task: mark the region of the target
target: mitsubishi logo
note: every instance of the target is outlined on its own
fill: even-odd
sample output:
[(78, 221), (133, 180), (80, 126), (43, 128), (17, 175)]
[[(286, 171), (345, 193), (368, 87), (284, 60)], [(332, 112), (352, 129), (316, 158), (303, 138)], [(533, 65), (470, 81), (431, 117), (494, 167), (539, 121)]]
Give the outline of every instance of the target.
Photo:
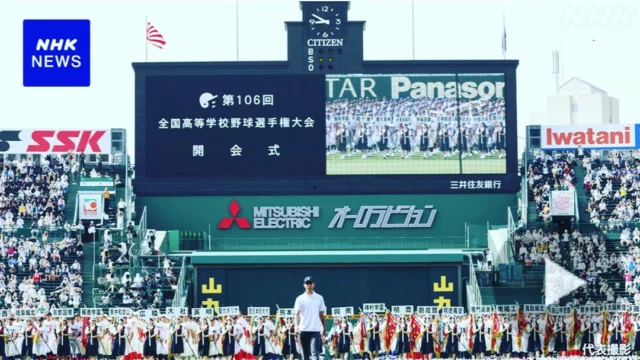
[(244, 229), (250, 229), (251, 226), (247, 218), (241, 217), (237, 217), (241, 209), (237, 201), (233, 200), (229, 207), (229, 211), (232, 217), (223, 218), (220, 222), (218, 226), (219, 229), (229, 229), (235, 221), (239, 228)]

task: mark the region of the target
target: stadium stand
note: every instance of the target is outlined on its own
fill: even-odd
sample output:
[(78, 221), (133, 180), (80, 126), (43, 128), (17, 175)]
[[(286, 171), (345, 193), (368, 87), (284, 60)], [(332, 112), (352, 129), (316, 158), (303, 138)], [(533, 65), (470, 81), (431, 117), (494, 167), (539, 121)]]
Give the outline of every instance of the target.
[(49, 155), (41, 158), (7, 156), (0, 159), (2, 174), (0, 178), (0, 227), (2, 231), (0, 238), (0, 279), (3, 285), (0, 289), (0, 303), (3, 308), (31, 308), (48, 309), (52, 306), (63, 307), (79, 307), (82, 303), (82, 287), (83, 283), (81, 265), (84, 244), (75, 237), (75, 232), (69, 224), (76, 205), (73, 195), (76, 185), (69, 182), (69, 174), (74, 162), (72, 154), (53, 156)]
[[(94, 307), (130, 307), (134, 309), (161, 308), (171, 305), (175, 295), (179, 276), (183, 268), (184, 257), (169, 257), (156, 250), (155, 239), (153, 231), (147, 232), (143, 239), (138, 242), (138, 233), (131, 224), (125, 229), (105, 229), (99, 232), (99, 240), (94, 244), (98, 250), (95, 255), (96, 270), (96, 280), (93, 303)], [(135, 247), (139, 244), (140, 248)]]
[[(587, 282), (587, 287), (578, 289), (561, 300), (561, 304), (587, 305), (608, 303), (627, 304), (640, 304), (640, 275), (638, 271), (640, 231), (637, 227), (639, 194), (637, 190), (640, 186), (636, 168), (639, 155), (636, 151), (617, 151), (601, 152), (594, 150), (589, 152), (579, 149), (574, 152), (546, 152), (534, 148), (526, 154), (526, 170), (527, 216), (519, 221), (513, 240), (516, 263), (522, 265), (522, 283), (544, 280), (544, 256), (548, 256)], [(584, 220), (577, 222), (573, 219), (569, 228), (560, 232), (557, 224), (551, 223), (549, 197), (550, 191), (576, 189), (579, 213), (584, 215)], [(508, 271), (504, 267), (497, 272)], [(499, 274), (500, 280), (506, 277)]]

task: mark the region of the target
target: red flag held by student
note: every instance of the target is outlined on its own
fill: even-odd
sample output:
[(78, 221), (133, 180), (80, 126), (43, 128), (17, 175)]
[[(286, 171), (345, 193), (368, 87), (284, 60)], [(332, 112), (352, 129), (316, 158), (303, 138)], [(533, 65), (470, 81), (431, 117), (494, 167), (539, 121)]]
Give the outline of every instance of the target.
[(390, 348), (391, 344), (391, 340), (396, 330), (396, 323), (388, 310), (385, 316), (386, 322), (385, 320), (385, 325), (383, 343), (384, 349), (386, 353), (389, 353)]
[(473, 347), (474, 335), (473, 331), (474, 331), (475, 322), (475, 318), (473, 314), (470, 314), (470, 318), (469, 327), (467, 331), (468, 333), (468, 338), (467, 351), (472, 354)]
[(491, 352), (495, 352), (496, 351), (495, 347), (500, 328), (500, 324), (497, 312), (495, 310), (492, 317), (491, 338)]
[(607, 312), (604, 310), (602, 311), (603, 321), (602, 330), (601, 345), (606, 345), (609, 343), (608, 340), (610, 334), (609, 333), (609, 327), (608, 316)]
[(543, 351), (546, 355), (549, 351), (549, 346), (552, 336), (553, 332), (554, 322), (549, 313), (547, 311), (546, 315), (545, 336), (543, 346)]
[(624, 318), (623, 327), (624, 325), (624, 331), (623, 333), (624, 335), (622, 339), (623, 344), (628, 344), (630, 341), (632, 334), (633, 325), (630, 319), (630, 315), (629, 312), (626, 312)]
[[(440, 358), (441, 354), (444, 349), (442, 349), (442, 344), (436, 339), (434, 339), (434, 351), (436, 355), (437, 358)], [(440, 318), (436, 316), (434, 323), (433, 322), (434, 330), (441, 328), (440, 327)], [(432, 335), (425, 334), (425, 336), (430, 336)]]
[(89, 319), (88, 317), (84, 317), (83, 319), (82, 328), (82, 335), (81, 342), (84, 348), (86, 348), (87, 343), (88, 339), (86, 332), (87, 327), (88, 329), (89, 323)]
[(361, 314), (360, 321), (360, 347), (359, 345), (360, 354), (363, 355), (365, 351), (365, 347), (366, 337), (367, 336), (366, 331), (365, 318), (364, 314)]
[[(420, 335), (422, 329), (420, 323), (415, 315), (411, 315), (410, 324), (410, 351), (411, 358), (418, 359), (422, 359), (422, 354), (415, 352), (416, 347), (416, 343)], [(426, 333), (425, 336), (429, 336)]]
[(516, 339), (516, 345), (517, 345), (519, 349), (522, 345), (522, 335), (527, 325), (527, 322), (523, 312), (520, 305), (517, 308), (516, 322), (517, 320), (518, 333)]

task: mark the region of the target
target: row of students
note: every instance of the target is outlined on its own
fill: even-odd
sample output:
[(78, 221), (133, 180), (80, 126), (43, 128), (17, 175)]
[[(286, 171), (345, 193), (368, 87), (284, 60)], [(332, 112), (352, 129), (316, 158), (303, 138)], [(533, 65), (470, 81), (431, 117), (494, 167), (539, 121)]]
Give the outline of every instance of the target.
[[(391, 317), (395, 329), (388, 344), (385, 344), (385, 334), (389, 329), (385, 319), (374, 314), (365, 319), (362, 327), (363, 318), (354, 325), (345, 317), (340, 318), (329, 332), (328, 341), (328, 349), (333, 359), (348, 360), (351, 356), (355, 359), (421, 359), (425, 360), (439, 358), (443, 359), (518, 358), (538, 358), (544, 354), (563, 358), (580, 355), (594, 355), (602, 344), (622, 346), (625, 336), (629, 339), (625, 346), (629, 355), (640, 355), (640, 316), (630, 315), (626, 323), (624, 314), (606, 314), (578, 315), (575, 322), (571, 315), (563, 316), (525, 314), (519, 325), (515, 315), (444, 316), (415, 315)], [(496, 328), (493, 323), (496, 318), (500, 321)], [(364, 328), (365, 337), (361, 336)]]

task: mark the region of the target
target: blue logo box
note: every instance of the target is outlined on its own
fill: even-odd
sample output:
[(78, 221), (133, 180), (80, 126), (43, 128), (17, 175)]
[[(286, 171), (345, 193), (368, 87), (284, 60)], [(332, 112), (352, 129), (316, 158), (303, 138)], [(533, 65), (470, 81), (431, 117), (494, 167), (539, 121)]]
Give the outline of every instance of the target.
[(89, 87), (91, 81), (90, 52), (90, 20), (72, 20), (23, 20), (23, 86), (28, 87)]

